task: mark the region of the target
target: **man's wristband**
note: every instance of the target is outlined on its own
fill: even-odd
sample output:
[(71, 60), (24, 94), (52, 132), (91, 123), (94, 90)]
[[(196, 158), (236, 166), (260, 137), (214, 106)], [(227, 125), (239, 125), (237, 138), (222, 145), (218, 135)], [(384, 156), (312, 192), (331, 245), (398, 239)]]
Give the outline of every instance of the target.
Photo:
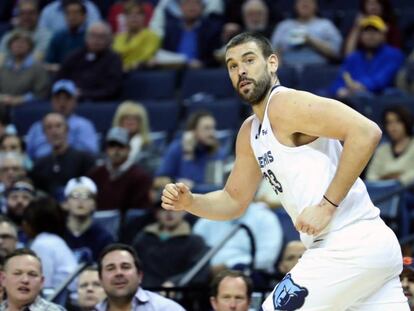
[(324, 195), (323, 194), (323, 198), (332, 205), (336, 207), (340, 206), (334, 203), (330, 200)]

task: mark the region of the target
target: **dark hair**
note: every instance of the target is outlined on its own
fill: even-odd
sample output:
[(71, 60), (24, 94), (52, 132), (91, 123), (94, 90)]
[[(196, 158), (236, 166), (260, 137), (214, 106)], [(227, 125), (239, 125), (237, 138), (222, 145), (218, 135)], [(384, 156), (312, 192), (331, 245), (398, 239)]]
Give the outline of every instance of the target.
[(42, 270), (42, 264), (41, 260), (37, 255), (35, 252), (30, 249), (26, 248), (20, 248), (13, 251), (13, 252), (9, 254), (4, 258), (3, 267), (5, 267), (8, 261), (14, 257), (22, 256), (27, 255), (31, 256), (35, 258), (39, 261)]
[(386, 125), (386, 115), (389, 113), (395, 113), (403, 124), (407, 135), (411, 137), (413, 134), (413, 116), (409, 109), (404, 106), (398, 105), (395, 105), (385, 108), (382, 114), (382, 122), (384, 129)]
[(75, 4), (75, 5), (79, 5), (84, 16), (85, 14), (86, 16), (87, 10), (86, 6), (84, 2), (85, 1), (79, 0), (64, 0), (63, 3), (63, 8), (66, 10), (68, 6)]
[(240, 271), (234, 270), (223, 270), (214, 277), (211, 283), (210, 288), (210, 296), (213, 297), (217, 297), (218, 293), (218, 289), (220, 285), (224, 278), (228, 277), (233, 278), (242, 278), (246, 286), (247, 290), (247, 295), (248, 299), (250, 299), (253, 291), (253, 284), (252, 280)]
[(115, 251), (127, 251), (133, 258), (134, 263), (137, 270), (138, 271), (142, 271), (142, 264), (135, 249), (130, 246), (126, 244), (120, 243), (112, 243), (114, 244), (110, 244), (103, 249), (99, 256), (98, 263), (98, 272), (101, 277), (102, 271), (102, 262), (104, 258), (107, 254), (112, 252)]
[(124, 6), (124, 13), (127, 15), (131, 14), (131, 13), (135, 8), (139, 8), (140, 12), (145, 15), (147, 15), (146, 14), (143, 3), (139, 1), (127, 1), (127, 2)]
[(242, 44), (250, 42), (254, 42), (257, 44), (261, 51), (264, 58), (267, 59), (270, 55), (274, 54), (273, 48), (270, 42), (266, 37), (261, 34), (257, 32), (244, 32), (235, 36), (231, 39), (229, 41), (226, 46), (226, 54), (229, 49)]
[(7, 133), (0, 137), (0, 147), (6, 139), (10, 137), (17, 137), (18, 140), (22, 151), (23, 153), (26, 149), (26, 145), (24, 140), (17, 134), (15, 134)]
[(202, 118), (206, 117), (210, 117), (214, 118), (214, 116), (209, 111), (205, 110), (198, 110), (194, 112), (188, 117), (188, 118), (186, 122), (186, 130), (191, 131), (195, 130), (196, 129), (198, 124)]
[[(293, 12), (292, 16), (294, 19), (298, 19), (299, 17), (299, 15), (296, 8), (297, 2), (300, 0), (295, 0), (292, 10)], [(315, 16), (321, 16), (319, 2), (318, 4), (318, 0), (313, 0), (315, 4), (316, 8), (315, 12)]]
[[(382, 9), (382, 16), (379, 16), (387, 23), (394, 23), (395, 21), (395, 16), (393, 7), (390, 0), (375, 0), (381, 5)], [(368, 0), (360, 0), (359, 5), (359, 11), (366, 15), (367, 14), (366, 9), (366, 4)]]
[(25, 4), (31, 4), (33, 6), (37, 13), (38, 13), (39, 8), (38, 5), (38, 1), (36, 0), (20, 0), (17, 5), (17, 14), (18, 16), (21, 12), (21, 7)]
[(23, 30), (13, 30), (7, 42), (7, 46), (9, 50), (10, 49), (12, 44), (15, 40), (22, 39), (26, 40), (26, 41), (29, 45), (30, 49), (29, 52), (33, 50), (34, 46), (34, 44), (33, 40), (31, 36), (27, 31)]
[(32, 201), (25, 210), (23, 214), (23, 221), (29, 225), (36, 235), (45, 232), (56, 234), (61, 236), (65, 227), (63, 212), (62, 210), (56, 201), (49, 197), (43, 197)]

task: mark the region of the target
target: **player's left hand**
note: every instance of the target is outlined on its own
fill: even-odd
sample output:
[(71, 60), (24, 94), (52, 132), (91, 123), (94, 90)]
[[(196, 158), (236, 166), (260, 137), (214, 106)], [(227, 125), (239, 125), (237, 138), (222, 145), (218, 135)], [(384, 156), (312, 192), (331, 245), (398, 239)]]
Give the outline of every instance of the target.
[(324, 200), (317, 205), (306, 207), (297, 218), (296, 221), (295, 226), (298, 231), (310, 235), (316, 236), (322, 232), (327, 226), (330, 222), (336, 209), (337, 208)]

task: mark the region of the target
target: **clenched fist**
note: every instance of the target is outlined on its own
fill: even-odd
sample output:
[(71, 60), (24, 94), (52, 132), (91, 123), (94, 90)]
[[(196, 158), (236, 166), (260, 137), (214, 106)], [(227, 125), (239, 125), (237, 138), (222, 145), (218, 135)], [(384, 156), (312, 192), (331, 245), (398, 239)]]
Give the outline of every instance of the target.
[(322, 232), (327, 226), (330, 222), (337, 208), (327, 202), (323, 201), (317, 205), (306, 207), (297, 218), (295, 225), (296, 229), (301, 232), (310, 235), (316, 236)]
[(165, 209), (174, 211), (187, 210), (192, 206), (193, 200), (193, 195), (188, 186), (183, 183), (170, 183), (165, 186), (161, 198), (162, 202), (161, 206)]

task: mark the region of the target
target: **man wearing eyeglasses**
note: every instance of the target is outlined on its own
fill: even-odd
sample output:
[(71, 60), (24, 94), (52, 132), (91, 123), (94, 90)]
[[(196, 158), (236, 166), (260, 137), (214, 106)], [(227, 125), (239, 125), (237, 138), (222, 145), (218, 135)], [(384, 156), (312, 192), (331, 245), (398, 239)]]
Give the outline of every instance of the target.
[(97, 260), (101, 251), (108, 245), (114, 242), (114, 239), (108, 231), (100, 225), (93, 222), (93, 214), (96, 208), (96, 202), (97, 188), (95, 184), (90, 178), (82, 176), (83, 177), (74, 178), (68, 181), (64, 191), (65, 197), (64, 206), (68, 214), (64, 239), (75, 254), (78, 260), (82, 262), (84, 261), (89, 262)]

